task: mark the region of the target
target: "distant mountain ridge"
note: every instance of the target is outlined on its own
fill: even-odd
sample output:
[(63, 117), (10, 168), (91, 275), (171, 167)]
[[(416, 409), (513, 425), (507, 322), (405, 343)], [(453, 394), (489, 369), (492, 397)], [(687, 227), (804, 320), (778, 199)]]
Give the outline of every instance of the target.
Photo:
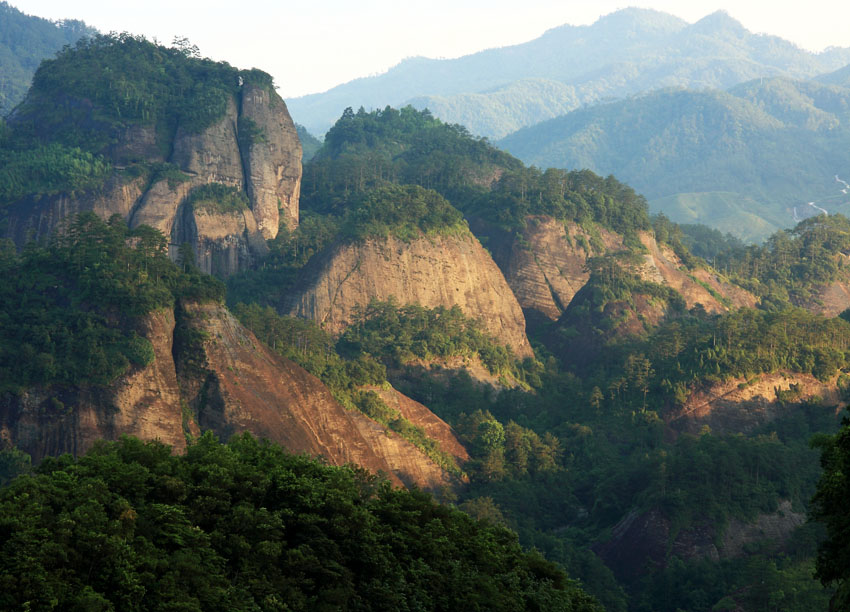
[(809, 78), (836, 70), (850, 62), (850, 48), (831, 48), (816, 54), (801, 49), (779, 37), (753, 34), (724, 12), (713, 13), (692, 25), (667, 13), (631, 7), (608, 15), (589, 26), (562, 25), (527, 43), (488, 50), (451, 60), (409, 58), (380, 76), (357, 79), (324, 92), (288, 100), (293, 116), (313, 133), (323, 134), (345, 107), (381, 108), (411, 103), (418, 108), (426, 107), (444, 121), (463, 124), (475, 134), (496, 138), (576, 108), (608, 98), (618, 98), (664, 87), (725, 88), (759, 77)]
[(669, 89), (611, 103), (582, 109), (519, 131), (500, 141), (501, 146), (527, 163), (545, 167), (587, 168), (602, 174), (613, 173), (650, 199), (652, 207), (681, 223), (703, 223), (751, 240), (759, 240), (778, 229), (824, 210), (846, 214), (850, 199), (842, 182), (850, 171), (850, 157), (846, 146), (850, 125), (850, 89), (813, 81), (765, 78), (738, 85), (726, 91)]
[(3, 0), (0, 4), (0, 118), (6, 114), (24, 98), (35, 70), (41, 61), (51, 56), (65, 45), (72, 44), (82, 36), (93, 35), (97, 32), (82, 21), (73, 20), (53, 21), (25, 14)]

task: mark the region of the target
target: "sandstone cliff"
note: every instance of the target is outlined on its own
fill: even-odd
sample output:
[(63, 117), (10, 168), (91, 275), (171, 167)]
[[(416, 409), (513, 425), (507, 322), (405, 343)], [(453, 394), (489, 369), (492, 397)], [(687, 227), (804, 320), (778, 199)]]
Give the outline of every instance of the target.
[(667, 414), (665, 419), (672, 432), (699, 433), (704, 426), (708, 426), (713, 433), (746, 433), (765, 423), (769, 422), (798, 407), (804, 401), (816, 401), (824, 410), (832, 412), (845, 403), (841, 399), (836, 383), (836, 377), (825, 383), (808, 374), (782, 371), (769, 374), (761, 374), (749, 380), (735, 378), (722, 382), (705, 385), (692, 391), (683, 406)]
[[(485, 234), (490, 235), (494, 257), (527, 317), (552, 321), (557, 320), (564, 312), (576, 294), (589, 280), (588, 258), (626, 250), (622, 236), (598, 226), (592, 233), (575, 223), (559, 221), (551, 217), (538, 215), (526, 217), (526, 226), (515, 236), (500, 235), (491, 227), (475, 227)], [(680, 293), (689, 309), (700, 302), (708, 312), (726, 311), (729, 306), (754, 306), (756, 298), (744, 290), (723, 280), (716, 274), (706, 269), (688, 270), (667, 245), (659, 245), (651, 233), (641, 232), (640, 239), (646, 250), (642, 257), (642, 262), (633, 270), (645, 280), (668, 286)]]
[(731, 307), (754, 307), (757, 300), (753, 295), (741, 288), (721, 280), (719, 276), (703, 269), (688, 271), (668, 245), (659, 245), (651, 233), (641, 231), (640, 240), (648, 252), (644, 256), (644, 263), (638, 271), (642, 278), (672, 288), (682, 296), (688, 308), (692, 308), (697, 304), (701, 304), (707, 312), (716, 313), (728, 311)]
[(400, 304), (416, 303), (428, 308), (459, 306), (466, 316), (480, 320), (485, 330), (500, 342), (511, 347), (518, 358), (531, 357), (533, 353), (525, 334), (525, 320), (519, 305), (496, 264), (473, 236), (467, 234), (458, 236), (423, 236), (408, 243), (395, 238), (371, 239), (358, 243), (337, 244), (314, 257), (304, 269), (291, 295), (286, 297), (282, 307), (283, 312), (315, 321), (332, 334), (341, 333), (354, 319), (356, 308), (368, 304), (371, 299), (386, 300), (393, 296)]
[[(138, 332), (152, 342), (156, 358), (149, 366), (133, 369), (105, 388), (63, 388), (33, 389), (20, 396), (0, 397), (0, 444), (11, 443), (39, 458), (66, 452), (81, 455), (98, 439), (115, 439), (123, 434), (160, 440), (181, 451), (186, 446), (186, 435), (196, 435), (202, 430), (212, 430), (223, 439), (245, 430), (278, 443), (291, 451), (319, 456), (336, 465), (355, 463), (375, 472), (383, 472), (395, 483), (435, 490), (453, 484), (452, 477), (410, 443), (360, 413), (344, 409), (320, 381), (295, 364), (268, 350), (223, 307), (216, 304), (185, 304), (177, 309), (177, 323), (171, 310), (154, 312), (142, 320)], [(440, 437), (438, 441), (461, 462), (468, 457), (447, 426), (424, 407), (399, 394), (391, 399), (413, 423)]]
[(510, 241), (507, 248), (494, 248), (494, 257), (504, 272), (507, 281), (525, 312), (540, 315), (549, 320), (557, 320), (578, 291), (587, 282), (589, 275), (586, 265), (589, 257), (623, 249), (622, 238), (601, 228), (599, 232), (600, 241), (596, 241), (583, 229), (575, 223), (565, 223), (546, 216), (529, 216), (526, 220), (526, 227)]
[[(105, 219), (118, 213), (132, 228), (147, 223), (170, 238), (172, 256), (176, 257), (179, 245), (186, 243), (192, 245), (200, 268), (206, 272), (226, 276), (251, 265), (266, 254), (265, 240), (276, 236), (281, 220), (290, 228), (297, 225), (301, 170), (301, 146), (284, 102), (272, 89), (246, 84), (241, 89), (239, 99), (228, 98), (224, 116), (201, 132), (191, 132), (179, 127), (169, 142), (161, 143), (153, 127), (131, 124), (113, 134), (114, 142), (103, 153), (114, 165), (115, 171), (102, 188), (86, 192), (23, 199), (11, 206), (6, 234), (20, 247), (28, 240), (44, 238), (57, 229), (65, 217), (82, 212), (93, 211)], [(185, 204), (192, 189), (211, 183), (227, 185), (245, 193), (249, 204), (247, 211), (220, 211), (214, 220), (208, 215), (202, 219), (198, 211)], [(131, 179), (126, 173), (126, 165), (167, 162), (182, 175), (163, 178), (154, 173)]]
[(14, 444), (38, 460), (45, 456), (65, 453), (82, 454), (98, 439), (117, 439), (122, 433), (146, 439), (158, 439), (178, 450), (185, 448), (185, 433), (197, 433), (189, 422), (184, 423), (176, 371), (172, 355), (175, 321), (172, 311), (160, 311), (151, 314), (141, 322), (139, 333), (152, 342), (155, 354), (155, 360), (147, 367), (134, 369), (106, 388), (67, 388), (31, 389), (21, 396), (0, 397), (0, 440)]

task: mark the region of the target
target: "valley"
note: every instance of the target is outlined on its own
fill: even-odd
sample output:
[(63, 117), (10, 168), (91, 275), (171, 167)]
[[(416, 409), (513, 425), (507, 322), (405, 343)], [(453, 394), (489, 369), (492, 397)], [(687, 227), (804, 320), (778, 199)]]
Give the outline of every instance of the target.
[[(840, 534), (850, 383), (850, 219), (844, 218), (847, 88), (811, 78), (850, 62), (845, 48), (812, 56), (773, 38), (754, 36), (722, 12), (693, 24), (653, 11), (626, 9), (589, 26), (557, 28), (505, 59), (504, 49), (453, 60), (443, 89), (406, 106), (383, 94), (376, 110), (359, 109), (354, 84), (313, 103), (317, 112), (345, 98), (321, 141), (308, 140), (295, 112), (310, 100), (283, 101), (270, 74), (202, 57), (185, 44), (168, 47), (129, 33), (86, 37), (41, 63), (25, 96), (0, 122), (0, 526), (0, 609), (371, 610), (567, 610), (601, 612), (841, 609), (848, 597)], [(499, 115), (523, 128), (495, 144), (436, 112), (471, 96), (482, 106), (500, 97)], [(481, 69), (493, 60), (516, 72), (534, 49), (551, 52), (565, 42), (586, 46), (582, 70), (566, 64), (557, 68), (586, 88), (552, 84), (555, 61), (511, 83)], [(643, 61), (614, 69), (585, 35), (617, 36), (625, 26), (636, 33), (618, 53), (664, 57), (663, 69)], [(740, 40), (759, 64), (729, 63), (716, 84), (696, 51)], [(515, 91), (537, 91), (544, 107), (567, 113), (524, 128), (510, 110)], [(409, 60), (383, 77), (414, 97), (409, 83), (428, 84), (430, 62)], [(602, 77), (634, 89), (633, 96), (603, 103)], [(691, 89), (655, 89), (652, 71), (679, 76)], [(462, 91), (468, 66), (480, 68), (475, 96)], [(751, 240), (747, 243), (692, 221), (706, 222)]]

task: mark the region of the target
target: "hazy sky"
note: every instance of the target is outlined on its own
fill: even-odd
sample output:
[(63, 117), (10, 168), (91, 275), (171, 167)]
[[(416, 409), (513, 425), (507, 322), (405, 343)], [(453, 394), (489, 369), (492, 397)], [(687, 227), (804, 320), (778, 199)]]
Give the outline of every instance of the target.
[(850, 2), (838, 0), (739, 0), (733, 3), (726, 0), (659, 0), (627, 2), (612, 0), (436, 0), (413, 2), (401, 0), (152, 0), (129, 2), (116, 0), (9, 0), (10, 4), (29, 14), (53, 19), (78, 18), (103, 31), (129, 31), (170, 44), (176, 35), (188, 37), (207, 56), (243, 68), (258, 67), (272, 74), (282, 96), (291, 97), (322, 91), (355, 78), (383, 72), (408, 56), (455, 57), (488, 48), (521, 43), (540, 36), (545, 30), (567, 23), (575, 25), (589, 24), (601, 16), (628, 6), (637, 6), (669, 12), (691, 22), (717, 10), (725, 10), (751, 31), (778, 35), (812, 51), (819, 51), (828, 46), (850, 46)]

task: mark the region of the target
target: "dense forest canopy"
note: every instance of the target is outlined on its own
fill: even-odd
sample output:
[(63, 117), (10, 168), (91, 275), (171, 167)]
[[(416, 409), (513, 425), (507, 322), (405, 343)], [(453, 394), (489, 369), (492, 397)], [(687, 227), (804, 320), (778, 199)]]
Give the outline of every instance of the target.
[(178, 457), (162, 444), (125, 438), (116, 443), (101, 443), (76, 462), (69, 456), (44, 460), (32, 475), (21, 476), (0, 492), (0, 608), (31, 608), (153, 610), (394, 610), (571, 610), (578, 612), (602, 610), (557, 568), (537, 554), (523, 552), (511, 531), (474, 520), (457, 510), (436, 503), (424, 493), (394, 489), (360, 469), (330, 467), (304, 457), (288, 455), (278, 447), (241, 435), (225, 446), (206, 434)]
[(354, 195), (386, 182), (415, 184), (438, 191), (465, 214), (483, 217), (509, 229), (523, 227), (526, 215), (545, 214), (563, 220), (598, 223), (613, 230), (626, 233), (650, 228), (646, 200), (613, 177), (602, 178), (589, 171), (540, 170), (524, 167), (521, 162), (490, 145), (486, 139), (474, 138), (462, 126), (443, 124), (429, 113), (408, 107), (398, 110), (388, 108), (370, 113), (348, 109), (328, 132), (323, 147), (305, 168), (302, 205), (305, 209), (328, 212), (347, 205)]

